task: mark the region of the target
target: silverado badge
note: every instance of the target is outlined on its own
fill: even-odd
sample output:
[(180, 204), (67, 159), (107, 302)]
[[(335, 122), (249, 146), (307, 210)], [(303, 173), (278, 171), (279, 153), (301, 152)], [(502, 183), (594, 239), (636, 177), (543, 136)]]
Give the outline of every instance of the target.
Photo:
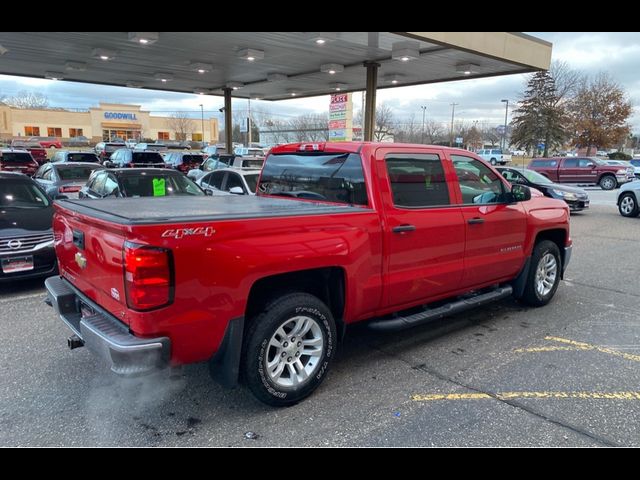
[(82, 269), (86, 268), (87, 262), (86, 258), (83, 256), (81, 252), (77, 252), (75, 255), (75, 261), (80, 268)]

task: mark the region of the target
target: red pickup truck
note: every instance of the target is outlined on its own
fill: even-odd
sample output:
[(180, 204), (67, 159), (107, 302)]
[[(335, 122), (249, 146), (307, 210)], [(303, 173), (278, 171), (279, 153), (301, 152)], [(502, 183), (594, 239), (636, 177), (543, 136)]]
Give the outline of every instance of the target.
[(272, 405), (290, 405), (308, 396), (325, 378), (346, 325), (364, 321), (377, 330), (403, 329), (512, 295), (534, 306), (545, 305), (553, 296), (570, 258), (569, 211), (566, 203), (541, 196), (521, 185), (512, 185), (474, 153), (453, 148), (381, 143), (290, 144), (273, 148), (264, 163), (257, 196), (122, 199), (93, 201), (65, 200), (55, 202), (54, 229), (61, 276), (47, 279), (48, 301), (73, 332), (67, 343), (72, 348), (85, 345), (105, 359), (116, 374), (141, 374), (160, 367), (208, 361), (212, 375), (227, 385), (235, 385), (240, 375), (258, 399)]
[(635, 179), (634, 171), (633, 167), (624, 167), (612, 165), (608, 165), (599, 159), (574, 157), (558, 157), (554, 158), (535, 158), (531, 160), (527, 168), (534, 170), (545, 176), (554, 182), (563, 183), (592, 184), (597, 184), (604, 190), (612, 190), (616, 188), (620, 185)]

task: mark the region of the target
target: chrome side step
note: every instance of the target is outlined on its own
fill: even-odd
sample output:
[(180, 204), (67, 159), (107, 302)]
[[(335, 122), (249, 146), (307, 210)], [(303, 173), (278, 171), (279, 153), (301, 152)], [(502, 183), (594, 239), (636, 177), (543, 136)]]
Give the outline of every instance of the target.
[(478, 306), (505, 298), (511, 295), (513, 290), (511, 284), (473, 297), (454, 301), (439, 307), (431, 309), (427, 309), (418, 313), (404, 317), (379, 319), (371, 321), (368, 325), (371, 329), (379, 331), (394, 331), (401, 330), (424, 324), (429, 322), (446, 316), (455, 314)]

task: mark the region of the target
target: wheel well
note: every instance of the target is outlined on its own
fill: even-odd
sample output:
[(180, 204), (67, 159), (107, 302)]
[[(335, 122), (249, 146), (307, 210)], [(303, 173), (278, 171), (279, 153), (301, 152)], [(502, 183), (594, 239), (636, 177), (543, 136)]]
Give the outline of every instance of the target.
[(344, 328), (345, 286), (345, 274), (343, 269), (338, 267), (323, 268), (291, 272), (262, 278), (254, 283), (249, 294), (245, 315), (245, 329), (251, 323), (251, 319), (257, 315), (272, 298), (286, 292), (303, 292), (311, 294), (317, 297), (327, 305), (335, 319), (338, 332), (343, 332)]
[(603, 178), (607, 177), (611, 177), (615, 180), (617, 181), (616, 177), (613, 173), (609, 172), (605, 172), (607, 173), (603, 173), (598, 180), (598, 184)]
[(549, 240), (553, 242), (557, 245), (561, 255), (563, 263), (564, 261), (566, 236), (567, 234), (565, 230), (561, 229), (553, 229), (540, 232), (535, 238), (535, 245), (544, 240)]

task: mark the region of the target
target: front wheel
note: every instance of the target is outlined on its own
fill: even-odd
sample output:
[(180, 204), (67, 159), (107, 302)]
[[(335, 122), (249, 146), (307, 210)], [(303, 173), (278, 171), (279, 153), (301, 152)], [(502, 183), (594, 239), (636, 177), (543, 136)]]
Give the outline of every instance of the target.
[(336, 343), (336, 329), (333, 317), (326, 305), (315, 296), (305, 293), (288, 293), (274, 299), (266, 305), (262, 312), (253, 319), (246, 336), (242, 366), (244, 378), (253, 394), (264, 403), (274, 406), (287, 406), (295, 404), (308, 396), (320, 385), (327, 373), (335, 353)]
[(531, 259), (531, 267), (528, 273), (527, 281), (522, 299), (524, 302), (532, 306), (542, 306), (547, 304), (553, 297), (559, 285), (562, 263), (559, 248), (553, 241), (545, 240), (540, 242), (534, 247)]
[(605, 175), (607, 176), (602, 177), (600, 181), (599, 182), (599, 186), (604, 190), (611, 190), (615, 189), (617, 185), (617, 181), (614, 176), (609, 175)]
[(621, 196), (618, 207), (620, 214), (625, 217), (637, 217), (640, 213), (640, 209), (638, 206), (635, 195), (631, 193), (626, 193)]

